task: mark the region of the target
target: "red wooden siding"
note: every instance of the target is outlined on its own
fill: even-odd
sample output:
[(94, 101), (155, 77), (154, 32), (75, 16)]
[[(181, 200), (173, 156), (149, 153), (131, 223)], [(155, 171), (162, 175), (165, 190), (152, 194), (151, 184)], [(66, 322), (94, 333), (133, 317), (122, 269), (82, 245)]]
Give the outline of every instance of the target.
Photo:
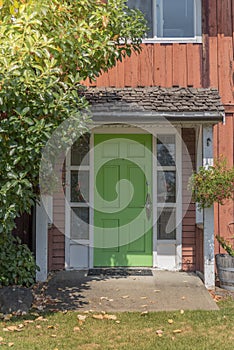
[[(215, 127), (214, 138), (215, 136), (215, 156), (220, 155), (225, 155), (229, 166), (234, 166), (234, 119), (233, 115), (227, 115), (225, 125), (220, 124)], [(219, 234), (228, 238), (233, 237), (234, 233), (234, 225), (230, 225), (234, 220), (234, 201), (230, 200), (231, 201), (227, 201), (225, 205), (215, 205), (215, 234)], [(216, 253), (223, 252), (216, 241), (215, 250)]]
[[(54, 194), (53, 197), (53, 219), (54, 225), (48, 231), (48, 267), (49, 271), (56, 270), (64, 269), (65, 265), (65, 206), (64, 193), (62, 189)], [(62, 182), (65, 183), (65, 171), (63, 167), (62, 178)]]
[(170, 44), (142, 44), (142, 51), (140, 55), (133, 53), (132, 57), (124, 59), (122, 63), (119, 62), (116, 67), (98, 77), (91, 85), (89, 81), (84, 82), (87, 86), (112, 87), (160, 86), (164, 87), (181, 86), (181, 87), (192, 86), (197, 88), (202, 87), (218, 87), (222, 98), (224, 105), (234, 105), (234, 100), (233, 93), (234, 53), (233, 49), (234, 45), (234, 0), (203, 0), (203, 44), (197, 44), (174, 43)]
[[(195, 169), (195, 130), (190, 128), (186, 128), (182, 130), (182, 138), (184, 142), (182, 153), (182, 182), (183, 186), (182, 190), (183, 194), (183, 210), (182, 233), (182, 269), (189, 271), (196, 271), (196, 231), (195, 224), (196, 220), (195, 211), (195, 204), (191, 200), (191, 196), (187, 188), (188, 180), (191, 175), (190, 160), (191, 158), (193, 169)], [(187, 147), (188, 153), (185, 148), (185, 147)]]
[(48, 231), (48, 247), (49, 245), (48, 254), (48, 266), (49, 270), (58, 270), (64, 268), (65, 260), (65, 233), (64, 235), (65, 229), (65, 203), (63, 198), (62, 200), (62, 195), (57, 194), (54, 198), (53, 210), (54, 210), (53, 217), (54, 215), (54, 221), (56, 224), (56, 226), (53, 225)]

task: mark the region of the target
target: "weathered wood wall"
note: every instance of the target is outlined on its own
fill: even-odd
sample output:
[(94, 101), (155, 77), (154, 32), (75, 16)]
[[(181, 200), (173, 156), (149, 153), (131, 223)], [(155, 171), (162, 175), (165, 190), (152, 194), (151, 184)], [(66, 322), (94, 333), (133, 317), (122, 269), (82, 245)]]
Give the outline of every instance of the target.
[(234, 54), (233, 50), (234, 36), (234, 0), (203, 0), (203, 31), (202, 44), (183, 43), (161, 44), (142, 44), (142, 51), (140, 55), (133, 53), (131, 57), (117, 63), (116, 67), (101, 75), (97, 78), (96, 82), (91, 83), (87, 81), (84, 83), (89, 86), (106, 87), (117, 87), (156, 86), (168, 87), (177, 86), (187, 87), (192, 86), (197, 88), (202, 87), (215, 87), (219, 89), (223, 102), (226, 107), (228, 112), (234, 108), (234, 89), (233, 85), (234, 65)]
[(196, 229), (195, 225), (196, 221), (196, 217), (195, 204), (191, 202), (191, 195), (187, 188), (188, 180), (191, 175), (192, 170), (191, 167), (191, 161), (192, 165), (194, 171), (196, 167), (195, 165), (196, 159), (195, 144), (196, 136), (195, 129), (189, 128), (183, 128), (182, 131), (183, 146), (182, 151), (182, 193), (183, 209), (182, 232), (182, 269), (188, 271), (192, 271), (196, 270), (197, 261), (196, 260), (196, 252), (197, 248), (196, 243)]

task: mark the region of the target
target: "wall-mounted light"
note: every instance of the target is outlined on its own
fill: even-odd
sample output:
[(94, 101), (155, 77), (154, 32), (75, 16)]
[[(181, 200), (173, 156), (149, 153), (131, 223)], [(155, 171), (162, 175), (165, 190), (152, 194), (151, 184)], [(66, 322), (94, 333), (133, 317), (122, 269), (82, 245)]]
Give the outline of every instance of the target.
[(211, 139), (209, 138), (207, 138), (207, 146), (208, 148), (211, 144)]

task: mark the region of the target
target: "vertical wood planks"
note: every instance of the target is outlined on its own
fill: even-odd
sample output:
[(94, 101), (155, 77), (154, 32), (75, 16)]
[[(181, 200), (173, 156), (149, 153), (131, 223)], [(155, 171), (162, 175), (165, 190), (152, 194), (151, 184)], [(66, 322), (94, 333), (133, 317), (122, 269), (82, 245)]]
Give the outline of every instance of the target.
[(233, 95), (232, 90), (233, 86), (232, 77), (232, 71), (233, 51), (233, 47), (232, 38), (230, 37), (226, 37), (222, 34), (218, 34), (218, 49), (217, 47), (218, 55), (218, 68), (219, 84), (219, 88), (223, 103), (226, 104), (230, 104), (234, 102), (233, 99)]
[(182, 64), (184, 68), (184, 63), (180, 58), (180, 44), (179, 44), (175, 43), (177, 44), (173, 44), (173, 81), (172, 85), (175, 86), (179, 86), (180, 76), (179, 77), (180, 73), (179, 72), (181, 68), (180, 67)]
[(165, 52), (164, 46), (160, 44), (156, 44), (155, 46), (154, 44), (153, 51), (154, 60), (153, 77), (154, 85), (157, 86), (163, 86), (162, 82), (164, 79), (166, 73), (165, 70), (166, 63)]
[[(128, 75), (130, 74), (131, 78), (131, 85), (126, 84), (126, 80), (125, 80), (125, 85), (128, 86), (136, 87), (138, 86), (139, 76), (139, 71), (138, 69), (139, 61), (141, 58), (139, 54), (137, 53), (132, 53), (131, 57), (129, 58), (127, 58), (127, 60), (129, 59), (131, 63), (130, 68), (130, 70), (127, 70), (127, 68), (125, 68), (125, 74)], [(125, 75), (125, 79), (128, 79), (127, 78)]]
[(149, 45), (143, 45), (142, 48), (141, 57), (139, 61), (138, 70), (139, 68), (139, 81), (138, 85), (141, 86), (152, 86), (153, 84), (153, 68), (154, 64), (153, 57), (153, 47), (150, 43)]
[(217, 49), (218, 51), (217, 37), (210, 37), (209, 40), (209, 69), (210, 85), (211, 87), (215, 87), (218, 88), (219, 81), (218, 76), (218, 58)]
[(172, 46), (171, 44), (169, 45), (165, 45), (165, 87), (171, 87), (173, 84), (173, 67), (172, 63), (173, 57)]

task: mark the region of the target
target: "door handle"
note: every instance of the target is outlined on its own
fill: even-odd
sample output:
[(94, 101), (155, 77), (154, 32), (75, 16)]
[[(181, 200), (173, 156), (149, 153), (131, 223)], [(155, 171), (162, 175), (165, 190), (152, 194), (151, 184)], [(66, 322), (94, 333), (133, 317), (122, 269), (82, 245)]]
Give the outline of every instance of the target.
[(152, 211), (152, 202), (151, 197), (149, 193), (147, 193), (146, 198), (145, 206), (146, 214), (148, 221), (151, 217)]

